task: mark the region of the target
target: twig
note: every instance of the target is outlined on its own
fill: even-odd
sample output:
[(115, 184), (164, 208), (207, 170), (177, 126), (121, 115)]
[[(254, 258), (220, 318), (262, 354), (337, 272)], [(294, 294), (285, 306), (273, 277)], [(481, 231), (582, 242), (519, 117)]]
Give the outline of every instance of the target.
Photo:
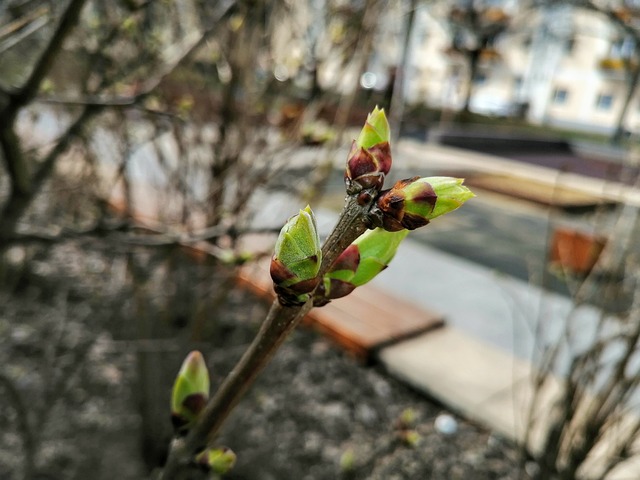
[(115, 96), (93, 95), (80, 98), (76, 97), (53, 96), (39, 97), (35, 98), (34, 102), (46, 104), (66, 106), (67, 107), (84, 107), (88, 106), (105, 107), (126, 109), (129, 108), (134, 108), (149, 115), (164, 117), (184, 123), (184, 118), (180, 115), (172, 112), (160, 110), (145, 107), (140, 103), (149, 92), (145, 91), (133, 96)]
[[(249, 348), (225, 379), (201, 414), (200, 419), (190, 433), (185, 438), (178, 438), (173, 441), (165, 468), (160, 477), (163, 480), (175, 479), (181, 468), (188, 465), (194, 454), (216, 435), (225, 420), (283, 342), (312, 307), (311, 299), (301, 306), (285, 306), (275, 300), (264, 323)], [(318, 276), (322, 276), (344, 249), (367, 229), (364, 219), (370, 205), (359, 205), (355, 196), (349, 196), (337, 224), (323, 246), (323, 259)]]
[[(36, 94), (40, 84), (58, 53), (64, 39), (71, 31), (79, 15), (81, 8), (86, 0), (72, 0), (64, 14), (54, 36), (41, 56), (28, 80), (21, 89), (10, 95), (10, 101), (6, 108), (0, 111), (0, 143), (11, 178), (12, 189), (19, 188), (12, 192), (0, 215), (0, 248), (5, 246), (5, 238), (15, 231), (15, 225), (24, 212), (31, 203), (38, 188), (49, 176), (59, 156), (67, 150), (73, 139), (79, 135), (88, 121), (109, 105), (89, 102), (84, 105), (83, 112), (59, 139), (56, 145), (42, 162), (29, 185), (26, 159), (20, 148), (19, 140), (14, 130), (14, 122), (17, 111), (32, 100)], [(186, 46), (178, 50), (171, 60), (159, 68), (159, 73), (145, 83), (139, 93), (126, 102), (138, 103), (145, 98), (176, 68), (190, 57), (216, 30), (218, 22), (214, 21), (211, 27), (200, 34), (196, 33), (185, 41)], [(218, 20), (224, 17), (234, 4), (228, 1), (219, 8)]]
[(31, 22), (49, 13), (50, 8), (46, 5), (42, 6), (7, 24), (1, 27), (0, 28), (0, 38), (6, 37), (13, 34), (21, 29)]
[(9, 107), (9, 112), (15, 112), (31, 101), (36, 94), (42, 82), (52, 66), (57, 56), (61, 50), (65, 39), (73, 29), (79, 18), (81, 11), (87, 0), (71, 0), (62, 16), (60, 22), (46, 48), (42, 53), (29, 77), (21, 89), (12, 96), (12, 100)]
[(29, 24), (22, 30), (14, 34), (9, 38), (0, 44), (0, 53), (2, 53), (16, 45), (29, 36), (36, 32), (43, 27), (49, 23), (50, 19), (45, 17), (41, 16)]

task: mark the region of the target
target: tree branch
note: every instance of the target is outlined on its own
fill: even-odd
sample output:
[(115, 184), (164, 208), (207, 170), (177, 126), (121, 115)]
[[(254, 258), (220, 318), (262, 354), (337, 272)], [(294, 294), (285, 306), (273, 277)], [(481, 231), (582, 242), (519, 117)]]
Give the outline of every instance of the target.
[[(51, 151), (44, 159), (39, 169), (33, 177), (30, 183), (30, 188), (25, 192), (16, 191), (17, 194), (12, 194), (2, 210), (0, 217), (0, 245), (4, 243), (5, 239), (13, 234), (18, 221), (29, 206), (40, 186), (50, 175), (57, 160), (60, 155), (67, 150), (73, 139), (77, 137), (85, 126), (87, 121), (102, 110), (102, 107), (92, 106), (87, 106), (80, 115), (71, 125), (60, 138), (55, 146)], [(0, 135), (0, 142), (4, 139), (4, 135)], [(24, 164), (24, 157), (22, 159), (18, 164)], [(1, 134), (7, 132), (0, 130)], [(18, 153), (22, 158), (22, 152)]]
[(47, 46), (36, 63), (29, 77), (20, 90), (13, 95), (10, 104), (8, 113), (15, 113), (34, 98), (37, 93), (42, 82), (51, 68), (57, 56), (61, 50), (65, 40), (76, 24), (86, 0), (71, 0), (63, 14), (57, 28)]
[[(284, 306), (276, 299), (272, 305), (267, 317), (249, 348), (224, 380), (201, 414), (198, 422), (186, 437), (175, 439), (171, 447), (166, 465), (160, 479), (165, 480), (176, 478), (181, 469), (188, 465), (194, 455), (213, 439), (228, 416), (284, 341), (313, 306), (311, 298), (304, 305)], [(336, 225), (324, 244), (322, 250), (323, 261), (318, 276), (322, 277), (342, 251), (367, 229), (364, 219), (371, 205), (359, 205), (355, 196), (349, 196), (344, 209)]]

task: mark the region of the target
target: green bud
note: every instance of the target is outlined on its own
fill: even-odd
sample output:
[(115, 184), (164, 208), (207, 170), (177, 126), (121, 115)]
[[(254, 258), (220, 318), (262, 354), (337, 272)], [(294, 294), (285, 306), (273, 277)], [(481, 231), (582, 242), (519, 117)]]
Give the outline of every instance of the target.
[(173, 386), (171, 402), (172, 421), (176, 430), (181, 433), (185, 432), (191, 427), (206, 404), (209, 397), (210, 380), (207, 367), (202, 354), (198, 351), (191, 351), (185, 359), (178, 374)]
[(314, 299), (314, 303), (318, 306), (325, 304), (327, 301), (345, 296), (358, 287), (367, 283), (387, 267), (394, 256), (401, 242), (408, 233), (408, 229), (395, 232), (390, 232), (380, 228), (377, 228), (366, 232), (356, 239), (338, 258), (323, 278), (323, 282)]
[(322, 253), (315, 218), (311, 209), (307, 207), (289, 219), (282, 229), (275, 246), (275, 252), (271, 262), (270, 273), (274, 283), (275, 290), (281, 303), (286, 305), (301, 304), (305, 303), (309, 297), (309, 293), (315, 289), (318, 283), (317, 277), (322, 260)]
[(389, 232), (379, 228), (373, 230), (369, 230), (353, 242), (358, 247), (360, 255), (360, 261), (357, 269), (351, 281), (356, 287), (366, 284), (387, 267), (395, 255), (400, 244), (409, 231)]
[(367, 120), (358, 137), (353, 143), (348, 157), (345, 172), (345, 181), (348, 193), (356, 193), (363, 189), (374, 188), (380, 191), (384, 182), (384, 178), (388, 173), (391, 167), (392, 161), (389, 141), (390, 141), (389, 127), (384, 110), (377, 107), (368, 115)]
[(198, 464), (215, 473), (221, 475), (228, 473), (234, 466), (237, 458), (235, 453), (230, 449), (226, 447), (220, 447), (216, 448), (209, 448), (203, 451), (196, 456), (196, 461)]
[(352, 448), (347, 448), (342, 454), (339, 461), (340, 469), (343, 472), (350, 472), (354, 470), (355, 466), (355, 454)]
[(415, 409), (410, 407), (403, 410), (400, 415), (398, 422), (401, 428), (407, 429), (415, 425), (417, 418), (417, 413)]
[(447, 177), (416, 177), (398, 181), (391, 189), (384, 191), (379, 195), (374, 213), (379, 217), (379, 222), (385, 230), (394, 231), (405, 229), (411, 230), (428, 224), (432, 219), (455, 210), (475, 195), (466, 187), (462, 185), (463, 179)]
[(399, 432), (399, 435), (402, 441), (409, 447), (414, 448), (418, 447), (422, 440), (422, 435), (418, 432), (414, 430), (407, 430)]
[(421, 179), (422, 182), (428, 182), (437, 194), (437, 199), (436, 204), (430, 215), (429, 219), (433, 219), (457, 209), (467, 201), (475, 196), (472, 191), (463, 185), (464, 179), (447, 177), (429, 177)]
[(366, 122), (360, 133), (356, 143), (358, 147), (366, 148), (370, 148), (378, 144), (390, 141), (390, 129), (384, 110), (375, 106), (373, 111), (368, 114)]

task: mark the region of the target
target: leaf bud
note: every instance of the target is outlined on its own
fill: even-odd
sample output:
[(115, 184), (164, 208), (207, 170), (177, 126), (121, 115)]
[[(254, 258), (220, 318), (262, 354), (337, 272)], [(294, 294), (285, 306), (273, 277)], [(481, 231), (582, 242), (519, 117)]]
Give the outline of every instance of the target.
[(394, 256), (401, 242), (408, 233), (408, 229), (396, 232), (390, 232), (380, 228), (369, 230), (356, 239), (336, 260), (329, 270), (324, 276), (323, 283), (313, 302), (321, 305), (332, 299), (340, 298), (349, 294), (356, 288), (367, 283), (387, 267)]
[(209, 395), (210, 382), (208, 370), (202, 354), (198, 351), (191, 351), (183, 362), (173, 386), (171, 401), (171, 414), (174, 427), (178, 433), (185, 433), (194, 423), (207, 402)]
[(322, 252), (315, 218), (311, 209), (308, 206), (297, 214), (291, 217), (282, 228), (275, 246), (275, 251), (271, 261), (270, 272), (274, 284), (274, 288), (281, 303), (287, 305), (303, 304), (307, 301), (311, 293), (316, 287), (319, 281), (317, 277), (322, 260)]
[(226, 447), (218, 447), (214, 448), (209, 448), (199, 453), (196, 457), (196, 463), (213, 472), (219, 475), (223, 475), (229, 472), (235, 465), (237, 458), (236, 454), (230, 449)]
[(374, 188), (379, 191), (383, 185), (385, 176), (389, 173), (392, 162), (390, 147), (390, 136), (389, 125), (384, 110), (377, 107), (368, 115), (367, 120), (358, 137), (352, 144), (347, 160), (345, 172), (345, 181), (348, 193), (356, 193), (363, 189)]
[(457, 209), (468, 200), (475, 196), (466, 186), (462, 185), (463, 179), (448, 177), (415, 177), (398, 181), (391, 189), (383, 191), (379, 196), (373, 213), (378, 216), (378, 221), (385, 230), (392, 231), (399, 231), (403, 229), (413, 230), (427, 224), (433, 219)]

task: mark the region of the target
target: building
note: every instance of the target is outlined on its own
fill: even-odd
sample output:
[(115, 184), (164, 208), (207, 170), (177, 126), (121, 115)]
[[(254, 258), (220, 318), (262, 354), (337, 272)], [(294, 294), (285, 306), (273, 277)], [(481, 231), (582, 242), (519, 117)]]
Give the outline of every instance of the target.
[[(489, 115), (508, 116), (520, 111), (533, 123), (610, 134), (616, 129), (629, 90), (630, 66), (638, 61), (635, 43), (602, 14), (566, 5), (518, 11), (514, 2), (502, 2), (511, 18), (509, 27), (481, 57), (477, 74), (473, 80), (470, 110)], [(421, 102), (433, 107), (457, 110), (462, 108), (468, 65), (467, 58), (449, 49), (451, 36), (443, 19), (447, 7), (443, 4), (419, 6), (411, 34), (410, 57), (406, 70), (405, 100), (409, 103)], [(640, 94), (631, 98), (623, 125), (626, 130), (640, 133)], [(385, 71), (382, 62), (395, 62), (392, 54), (382, 58), (379, 53), (371, 63), (377, 72)], [(401, 41), (400, 35), (396, 35), (396, 43)]]

